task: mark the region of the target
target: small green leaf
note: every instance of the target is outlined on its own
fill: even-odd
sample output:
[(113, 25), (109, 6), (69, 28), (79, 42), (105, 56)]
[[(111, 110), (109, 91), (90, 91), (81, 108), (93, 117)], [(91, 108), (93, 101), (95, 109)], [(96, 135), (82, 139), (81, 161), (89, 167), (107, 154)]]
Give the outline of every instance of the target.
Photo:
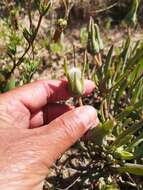
[(112, 44), (111, 48), (110, 48), (106, 58), (105, 64), (103, 65), (105, 65), (104, 68), (105, 77), (107, 80), (108, 76), (108, 70), (111, 66), (113, 55), (114, 47)]
[(114, 150), (119, 147), (123, 145), (128, 144), (129, 140), (131, 140), (133, 134), (141, 128), (142, 128), (143, 124), (143, 121), (140, 122), (132, 125), (133, 126), (128, 127), (128, 129), (126, 130), (118, 136), (114, 142), (110, 145), (110, 149), (113, 150)]
[(125, 164), (121, 167), (116, 168), (119, 173), (128, 173), (140, 176), (143, 176), (143, 165), (139, 164), (133, 164), (127, 163)]
[(121, 84), (120, 85), (120, 86), (116, 95), (115, 102), (115, 104), (119, 103), (121, 98), (122, 98), (123, 95), (125, 91), (126, 87), (127, 89), (127, 85), (128, 85), (126, 80), (123, 80)]
[(133, 89), (132, 90), (132, 94), (131, 103), (134, 104), (138, 102), (139, 100), (139, 96), (140, 98), (141, 93), (143, 90), (143, 79), (139, 79), (141, 80), (136, 81), (136, 83)]
[(129, 152), (125, 150), (124, 149), (122, 145), (121, 147), (117, 148), (114, 153), (114, 155), (117, 159), (130, 160), (134, 159), (134, 154)]
[(143, 105), (143, 100), (142, 99), (140, 100), (136, 103), (134, 105), (130, 105), (125, 108), (122, 112), (117, 115), (116, 114), (116, 118), (115, 116), (116, 120), (123, 120), (124, 118), (128, 116), (134, 111), (142, 109)]
[(104, 139), (105, 136), (110, 134), (115, 126), (116, 124), (115, 120), (113, 119), (115, 118), (111, 119), (110, 119), (104, 123), (103, 124), (101, 123), (96, 127), (91, 130), (91, 135), (92, 133), (91, 137), (91, 141), (95, 143), (97, 145), (102, 145), (102, 143)]
[(15, 44), (13, 43), (11, 44), (9, 44), (7, 49), (7, 53), (10, 57), (16, 54), (17, 50), (17, 48)]
[(132, 150), (142, 143), (143, 141), (143, 133), (142, 133), (134, 139), (128, 146), (127, 149), (128, 151)]
[(35, 0), (35, 2), (39, 11), (39, 12), (42, 16), (46, 14), (49, 10), (52, 4), (51, 0), (47, 3), (46, 1), (44, 2), (43, 2), (39, 0)]
[(131, 50), (131, 39), (129, 35), (128, 38), (126, 40), (125, 45), (122, 52), (121, 51), (121, 56), (123, 60), (123, 64), (121, 70), (122, 70), (121, 73), (123, 73), (126, 66), (128, 60), (130, 56)]
[(105, 49), (104, 48), (103, 42), (100, 34), (99, 26), (97, 24), (93, 25), (95, 26), (96, 35), (98, 42), (100, 51), (101, 50)]
[(23, 34), (24, 38), (29, 42), (27, 43), (31, 43), (33, 36), (33, 32), (32, 31), (28, 31), (27, 28), (24, 28), (23, 30)]

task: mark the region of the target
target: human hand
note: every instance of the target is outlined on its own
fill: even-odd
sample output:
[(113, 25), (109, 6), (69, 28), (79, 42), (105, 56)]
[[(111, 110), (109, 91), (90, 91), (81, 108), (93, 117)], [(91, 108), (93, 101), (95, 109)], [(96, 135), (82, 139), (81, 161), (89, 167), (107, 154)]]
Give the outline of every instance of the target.
[[(37, 81), (37, 82), (29, 84), (0, 95), (0, 190), (42, 190), (44, 180), (48, 173), (48, 169), (60, 155), (74, 143), (91, 127), (98, 124), (97, 115), (95, 109), (90, 106), (85, 106), (74, 109), (71, 106), (55, 103), (61, 100), (67, 100), (71, 96), (67, 91), (67, 81)], [(94, 88), (92, 81), (86, 81), (86, 87), (85, 94), (91, 93)]]

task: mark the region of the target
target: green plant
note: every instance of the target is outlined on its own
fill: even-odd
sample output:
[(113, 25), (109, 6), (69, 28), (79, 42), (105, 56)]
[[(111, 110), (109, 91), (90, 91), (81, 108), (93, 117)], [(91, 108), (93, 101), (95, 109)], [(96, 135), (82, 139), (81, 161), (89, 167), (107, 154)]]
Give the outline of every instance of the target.
[(131, 5), (129, 12), (126, 17), (126, 21), (129, 26), (132, 25), (130, 26), (135, 26), (137, 23), (137, 14), (140, 2), (140, 0), (132, 0)]
[[(113, 44), (106, 54), (102, 47), (102, 64), (98, 66), (98, 62), (93, 63), (88, 61), (88, 66), (85, 70), (88, 78), (95, 81), (96, 88), (91, 105), (95, 105), (95, 107), (98, 111), (98, 115), (100, 119), (100, 123), (98, 127), (94, 128), (88, 133), (87, 137), (90, 136), (87, 141), (79, 143), (83, 150), (88, 150), (89, 156), (91, 160), (91, 164), (95, 171), (95, 175), (91, 172), (94, 177), (89, 174), (84, 178), (91, 180), (92, 184), (94, 180), (99, 184), (98, 189), (119, 189), (123, 184), (129, 186), (126, 188), (130, 188), (142, 189), (143, 187), (141, 180), (137, 181), (135, 176), (143, 176), (143, 164), (142, 160), (143, 156), (143, 111), (142, 113), (143, 107), (143, 42), (138, 41), (133, 43), (131, 37), (127, 37), (122, 46), (118, 48), (118, 52), (116, 52)], [(91, 56), (96, 56), (99, 52), (100, 43), (98, 39), (102, 38), (96, 34), (97, 30), (93, 20), (90, 20), (90, 27), (87, 45), (88, 54), (88, 58)], [(76, 93), (76, 89), (72, 87), (72, 91)], [(74, 77), (73, 84), (75, 84), (76, 77)], [(70, 83), (69, 75), (66, 74)], [(98, 180), (100, 176), (103, 180)], [(90, 58), (85, 60), (91, 60)], [(96, 161), (97, 157), (99, 161)], [(98, 162), (98, 165), (95, 163)]]
[[(7, 5), (9, 14), (9, 17), (2, 23), (2, 27), (5, 27), (6, 29), (1, 31), (0, 35), (5, 44), (3, 48), (4, 49), (4, 53), (5, 61), (7, 57), (7, 59), (8, 65), (6, 62), (4, 65), (1, 69), (0, 71), (1, 79), (0, 91), (2, 92), (10, 89), (9, 83), (12, 83), (14, 77), (14, 73), (17, 68), (22, 74), (25, 70), (25, 68), (27, 68), (26, 73), (23, 74), (23, 77), (19, 78), (15, 84), (18, 85), (21, 83), (29, 82), (31, 78), (31, 77), (38, 67), (37, 60), (35, 60), (35, 54), (34, 43), (36, 38), (43, 18), (49, 10), (51, 6), (51, 1), (34, 1), (34, 2), (39, 13), (38, 17), (38, 21), (36, 27), (33, 23), (32, 14), (32, 1), (28, 0), (27, 5), (27, 12), (29, 20), (29, 28), (20, 26), (20, 22), (18, 22), (18, 11), (19, 11), (16, 6), (9, 7), (8, 3)], [(27, 62), (27, 60), (29, 60), (32, 59), (32, 61)], [(21, 47), (22, 51), (18, 51)], [(29, 55), (30, 49), (32, 53), (30, 53)], [(23, 70), (20, 69), (23, 68)]]
[[(101, 67), (96, 69), (92, 77), (97, 85), (95, 94), (96, 97), (100, 97), (101, 100), (99, 109), (100, 125), (96, 128), (92, 130), (92, 139), (95, 144), (99, 146), (99, 150), (103, 153), (104, 151), (104, 157), (107, 161), (104, 167), (109, 167), (109, 171), (113, 171), (121, 174), (128, 175), (132, 174), (137, 175), (143, 176), (142, 168), (143, 168), (142, 158), (143, 154), (142, 149), (142, 132), (143, 122), (142, 118), (143, 100), (143, 46), (142, 42), (133, 43), (129, 37), (123, 45), (120, 50), (120, 54), (115, 54), (113, 45), (109, 50), (103, 63)], [(138, 189), (142, 189), (142, 185), (141, 187), (133, 180), (135, 185)], [(117, 181), (119, 179), (117, 176)], [(133, 176), (130, 178), (134, 178)]]

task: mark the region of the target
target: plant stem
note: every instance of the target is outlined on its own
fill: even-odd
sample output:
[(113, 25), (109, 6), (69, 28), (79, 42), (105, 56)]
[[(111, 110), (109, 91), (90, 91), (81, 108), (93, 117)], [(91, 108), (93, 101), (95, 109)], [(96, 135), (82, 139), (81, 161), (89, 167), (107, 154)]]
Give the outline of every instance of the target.
[[(34, 29), (34, 26), (33, 25), (31, 11), (32, 11), (31, 7), (32, 9), (31, 0), (28, 0), (27, 5), (28, 15), (30, 27), (30, 29), (33, 33)], [(32, 49), (33, 61), (34, 59), (34, 47), (32, 43)]]
[(99, 69), (100, 65), (100, 61), (97, 55), (95, 55), (94, 57), (93, 55), (93, 59), (95, 66), (96, 64)]
[(79, 106), (83, 106), (82, 98), (80, 97), (78, 97), (78, 100)]
[(28, 52), (30, 48), (31, 48), (38, 33), (38, 31), (40, 27), (43, 16), (42, 13), (39, 18), (37, 26), (32, 37), (32, 38), (31, 42), (30, 42), (22, 55), (18, 60), (19, 61), (15, 62), (15, 65), (14, 63), (13, 67), (9, 73), (7, 77), (7, 81), (11, 76), (14, 71), (15, 71), (16, 67), (20, 65), (22, 63), (23, 59)]
[(100, 63), (100, 67), (102, 64), (102, 57), (100, 51), (97, 55), (98, 59)]
[(93, 14), (94, 13), (99, 14), (97, 13), (102, 13), (103, 12), (111, 9), (117, 5), (119, 1), (118, 1), (113, 4), (101, 9), (90, 12)]
[(33, 27), (32, 19), (31, 12), (31, 0), (28, 0), (27, 4), (28, 14), (30, 26), (31, 30)]

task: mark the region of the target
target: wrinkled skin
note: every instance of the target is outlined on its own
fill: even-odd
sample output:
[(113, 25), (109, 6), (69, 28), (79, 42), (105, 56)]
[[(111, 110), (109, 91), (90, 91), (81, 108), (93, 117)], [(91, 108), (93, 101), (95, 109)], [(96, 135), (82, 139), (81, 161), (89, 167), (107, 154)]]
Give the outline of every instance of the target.
[[(71, 97), (67, 90), (67, 81), (37, 81), (37, 82), (29, 84), (0, 95), (0, 190), (42, 190), (44, 180), (48, 173), (48, 168), (53, 164), (55, 160), (90, 128), (97, 125), (98, 123), (97, 115), (95, 109), (90, 106), (84, 106), (76, 109), (71, 106), (55, 103), (61, 100), (66, 100)], [(91, 93), (94, 88), (92, 81), (86, 81), (86, 87), (85, 94)]]

